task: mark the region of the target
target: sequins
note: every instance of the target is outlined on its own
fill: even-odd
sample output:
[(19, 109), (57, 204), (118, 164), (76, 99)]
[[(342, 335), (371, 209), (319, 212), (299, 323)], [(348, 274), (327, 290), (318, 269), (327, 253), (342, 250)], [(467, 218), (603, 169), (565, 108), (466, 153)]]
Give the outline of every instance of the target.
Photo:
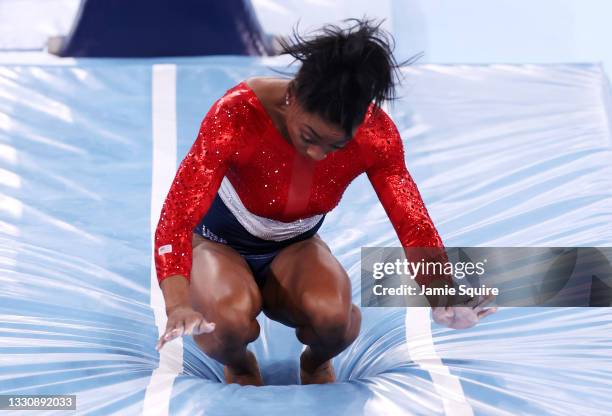
[(337, 205), (347, 187), (359, 174), (366, 172), (401, 241), (403, 246), (442, 247), (442, 242), (426, 210), (416, 185), (406, 169), (402, 141), (392, 120), (381, 110), (370, 108), (362, 125), (353, 139), (343, 148), (331, 153), (322, 161), (305, 160), (278, 131), (255, 94), (244, 82), (230, 90), (212, 106), (203, 121), (196, 140), (180, 166), (164, 204), (155, 235), (155, 248), (171, 244), (173, 252), (154, 256), (159, 281), (176, 273), (190, 278), (192, 249), (191, 245), (192, 231), (209, 208), (224, 176), (228, 177), (245, 208), (258, 216), (284, 222), (292, 222), (329, 212)]

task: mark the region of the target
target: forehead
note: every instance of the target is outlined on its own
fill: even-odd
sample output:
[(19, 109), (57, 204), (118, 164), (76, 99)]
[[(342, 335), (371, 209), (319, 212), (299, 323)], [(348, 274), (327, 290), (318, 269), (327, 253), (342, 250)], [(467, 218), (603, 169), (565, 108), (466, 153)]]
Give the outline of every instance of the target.
[(344, 130), (338, 125), (328, 121), (316, 114), (303, 112), (304, 116), (302, 117), (301, 128), (308, 132), (313, 132), (325, 139), (338, 140), (344, 138), (346, 135)]

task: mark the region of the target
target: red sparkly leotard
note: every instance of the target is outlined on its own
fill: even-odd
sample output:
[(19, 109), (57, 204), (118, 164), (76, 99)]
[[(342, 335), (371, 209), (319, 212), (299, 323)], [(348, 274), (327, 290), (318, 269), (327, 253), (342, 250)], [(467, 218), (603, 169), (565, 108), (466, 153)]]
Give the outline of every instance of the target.
[(172, 275), (182, 275), (189, 279), (192, 263), (192, 230), (210, 207), (224, 177), (228, 179), (247, 210), (259, 216), (285, 222), (290, 222), (331, 211), (338, 203), (349, 183), (362, 173), (366, 173), (400, 240), (403, 247), (443, 247), (442, 241), (424, 205), (420, 194), (405, 165), (402, 141), (395, 125), (384, 111), (371, 105), (354, 138), (340, 150), (329, 153), (325, 159), (318, 161), (304, 157), (279, 133), (257, 96), (246, 83), (242, 82), (231, 89), (213, 105), (203, 120), (196, 140), (179, 167), (162, 209), (155, 235), (155, 262), (159, 282)]

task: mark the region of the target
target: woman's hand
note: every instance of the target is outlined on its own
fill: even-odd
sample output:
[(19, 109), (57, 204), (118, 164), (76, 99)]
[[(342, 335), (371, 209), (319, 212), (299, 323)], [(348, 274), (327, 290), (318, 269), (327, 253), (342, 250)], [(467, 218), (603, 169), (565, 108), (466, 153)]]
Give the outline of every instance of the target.
[(496, 312), (498, 307), (488, 308), (484, 308), (484, 306), (490, 303), (495, 297), (493, 294), (486, 297), (477, 298), (474, 306), (469, 305), (469, 301), (466, 306), (434, 307), (432, 310), (432, 316), (434, 321), (439, 324), (447, 326), (454, 329), (464, 329), (469, 328), (477, 324), (479, 320)]
[(157, 343), (156, 348), (158, 351), (168, 342), (180, 336), (187, 335), (193, 335), (212, 332), (215, 327), (215, 323), (209, 322), (205, 320), (202, 314), (194, 310), (191, 306), (185, 305), (181, 305), (172, 309), (168, 314), (168, 319), (165, 333), (160, 338)]

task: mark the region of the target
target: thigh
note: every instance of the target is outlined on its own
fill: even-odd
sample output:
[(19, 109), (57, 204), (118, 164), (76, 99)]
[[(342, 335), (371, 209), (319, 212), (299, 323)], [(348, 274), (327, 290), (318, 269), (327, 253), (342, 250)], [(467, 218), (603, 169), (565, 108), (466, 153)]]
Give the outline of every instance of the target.
[(310, 320), (313, 311), (322, 311), (332, 309), (348, 316), (351, 306), (351, 283), (348, 275), (340, 263), (335, 257), (327, 245), (317, 234), (313, 237), (291, 245), (282, 250), (274, 259), (267, 271), (266, 282), (262, 290), (263, 304), (263, 311), (269, 318), (295, 328), (311, 324)]
[(256, 284), (248, 265), (238, 252), (226, 245), (208, 240), (194, 233), (193, 238), (193, 256), (190, 289), (191, 302), (194, 309), (202, 313), (208, 321), (217, 322), (225, 318), (232, 316), (242, 319), (252, 320), (260, 313), (262, 303), (261, 294)]

